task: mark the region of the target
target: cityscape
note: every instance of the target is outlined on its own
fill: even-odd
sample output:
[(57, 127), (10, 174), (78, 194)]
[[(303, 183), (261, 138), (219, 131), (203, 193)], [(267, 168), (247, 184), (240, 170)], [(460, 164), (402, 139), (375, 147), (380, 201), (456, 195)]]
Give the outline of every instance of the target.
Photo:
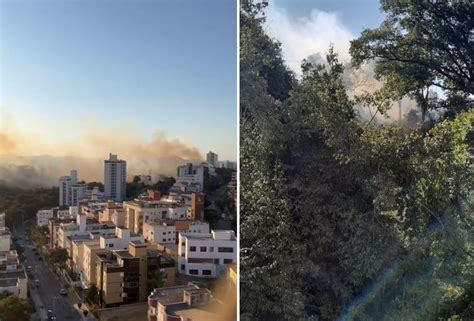
[[(80, 180), (80, 173), (72, 168), (69, 175), (59, 177), (57, 207), (37, 209), (35, 224), (18, 226), (11, 232), (5, 225), (5, 212), (0, 215), (1, 239), (0, 293), (7, 291), (23, 299), (30, 298), (39, 320), (81, 320), (95, 320), (100, 316), (100, 320), (135, 320), (236, 320), (237, 245), (235, 227), (236, 177), (236, 162), (219, 162), (217, 153), (209, 152), (204, 163), (197, 164), (187, 163), (177, 167), (176, 176), (170, 178), (167, 186), (157, 190), (150, 175), (136, 175), (133, 181), (143, 187), (133, 196), (127, 196), (127, 163), (112, 152), (104, 162), (104, 183), (91, 186)], [(223, 183), (211, 187), (210, 182), (225, 176)], [(219, 220), (209, 221), (209, 214), (218, 212)], [(224, 199), (215, 191), (225, 191)]]

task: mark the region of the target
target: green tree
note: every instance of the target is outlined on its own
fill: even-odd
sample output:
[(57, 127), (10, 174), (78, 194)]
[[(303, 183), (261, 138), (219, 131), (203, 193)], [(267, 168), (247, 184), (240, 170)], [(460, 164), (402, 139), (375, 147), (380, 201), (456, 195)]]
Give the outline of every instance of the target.
[(343, 66), (330, 48), (325, 65), (302, 62), (302, 79), (294, 80), (286, 86), (287, 94), (282, 94), (280, 85), (275, 89), (268, 77), (286, 78), (263, 72), (265, 64), (274, 64), (265, 70), (286, 72), (278, 43), (272, 41), (264, 32), (262, 27), (264, 2), (243, 1), (241, 12), (241, 107), (241, 173), (241, 291), (247, 295), (241, 298), (242, 320), (334, 320), (339, 318), (350, 320), (380, 320), (403, 319), (437, 320), (438, 308), (457, 300), (455, 293), (463, 293), (458, 310), (450, 315), (468, 315), (464, 306), (472, 280), (472, 238), (468, 231), (472, 229), (471, 211), (464, 210), (472, 185), (472, 169), (469, 162), (467, 137), (472, 128), (474, 113), (470, 110), (454, 113), (450, 119), (442, 118), (429, 128), (401, 128), (394, 126), (381, 126), (359, 119), (353, 108), (358, 101), (349, 99), (343, 83)]
[(66, 249), (60, 248), (54, 248), (46, 255), (46, 259), (48, 263), (61, 268), (65, 268), (67, 260), (68, 260), (68, 253)]
[[(408, 95), (416, 100), (421, 110), (422, 121), (424, 121), (428, 110), (438, 107), (448, 108), (451, 113), (456, 113), (462, 110), (466, 110), (472, 102), (470, 95), (474, 94), (474, 41), (471, 36), (474, 22), (474, 3), (470, 1), (419, 1), (413, 0), (403, 1), (381, 0), (381, 8), (387, 15), (380, 28), (364, 30), (360, 37), (352, 41), (350, 51), (353, 58), (353, 62), (357, 65), (374, 60), (376, 64), (375, 71), (377, 77), (385, 81), (384, 93), (392, 98), (397, 98)], [(447, 99), (442, 103), (437, 103), (432, 91), (433, 86), (446, 92)]]
[(96, 285), (95, 284), (91, 284), (85, 291), (85, 297), (88, 302), (92, 304), (98, 304), (99, 302), (99, 291)]
[(25, 189), (3, 185), (0, 181), (0, 212), (6, 212), (6, 224), (11, 228), (23, 225), (27, 221), (32, 221), (36, 222), (36, 214), (39, 209), (56, 207), (59, 196), (59, 190), (57, 187), (51, 188), (33, 188)]
[(22, 299), (18, 298), (18, 296), (10, 295), (0, 300), (0, 320), (5, 321), (29, 321), (31, 315), (34, 311), (33, 305), (29, 301)]
[(35, 242), (36, 245), (40, 248), (41, 248), (47, 244), (48, 244), (49, 240), (49, 233), (48, 226), (41, 226), (39, 227), (35, 227), (31, 232), (31, 240)]
[(163, 272), (162, 273), (159, 269), (154, 271), (148, 275), (147, 284), (148, 292), (153, 291), (153, 289), (160, 288), (164, 286), (164, 278), (166, 277)]

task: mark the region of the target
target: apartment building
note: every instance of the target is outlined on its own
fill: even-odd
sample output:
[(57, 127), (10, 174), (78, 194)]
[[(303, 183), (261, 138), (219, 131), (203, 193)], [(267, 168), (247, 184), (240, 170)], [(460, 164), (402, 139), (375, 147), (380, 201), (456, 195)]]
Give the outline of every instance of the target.
[(28, 299), (28, 292), (27, 283), (28, 279), (23, 266), (20, 262), (16, 251), (11, 251), (0, 251), (0, 293), (7, 291), (23, 299)]
[(178, 259), (178, 271), (183, 274), (191, 276), (207, 278), (215, 278), (225, 274), (229, 264), (236, 263), (237, 255), (237, 243), (234, 231), (228, 230), (217, 231), (213, 230), (210, 234), (194, 234), (192, 235), (184, 233), (179, 234)]
[(195, 285), (188, 285), (156, 289), (148, 296), (148, 302), (147, 321), (222, 321), (222, 305), (215, 300), (211, 300), (211, 292), (207, 289), (202, 289)]
[(157, 244), (176, 244), (176, 228), (173, 220), (161, 220), (156, 222), (143, 223), (143, 235), (145, 239), (149, 242)]
[(122, 202), (125, 198), (126, 192), (126, 161), (118, 159), (117, 155), (109, 153), (109, 160), (104, 160), (104, 197), (108, 200), (113, 200), (118, 202)]
[(40, 210), (36, 213), (36, 217), (37, 221), (36, 222), (37, 226), (43, 226), (48, 225), (49, 220), (53, 218), (54, 216), (53, 208), (48, 210)]
[(87, 190), (87, 185), (82, 183), (78, 183), (77, 172), (76, 170), (71, 170), (69, 176), (61, 176), (59, 179), (59, 206), (76, 206), (79, 202), (85, 195)]
[(164, 219), (173, 220), (184, 220), (191, 217), (191, 208), (183, 203), (184, 202), (173, 200), (146, 201), (138, 200), (128, 201), (123, 202), (123, 206), (125, 214), (125, 227), (129, 228), (132, 232), (142, 234), (143, 232), (143, 223), (156, 222)]
[(100, 296), (100, 306), (105, 307), (117, 306), (119, 305), (145, 301), (149, 292), (155, 283), (151, 281), (159, 277), (163, 286), (167, 286), (174, 285), (175, 279), (175, 262), (157, 251), (148, 249), (146, 244), (138, 242), (130, 242), (127, 250), (116, 250), (99, 253), (96, 256), (96, 278)]
[(0, 227), (0, 252), (9, 251), (10, 251), (11, 247), (11, 233), (8, 227)]
[(104, 234), (93, 234), (98, 232), (92, 232), (87, 236), (75, 236), (71, 237), (71, 252), (68, 251), (70, 257), (72, 258), (70, 267), (74, 272), (78, 274), (84, 287), (86, 287), (95, 282), (95, 254), (104, 250), (114, 250), (127, 249), (130, 241), (143, 243), (144, 239), (142, 235), (137, 235), (122, 227), (115, 227), (114, 233)]
[(100, 210), (98, 214), (99, 218), (99, 222), (112, 222), (114, 225), (119, 226), (125, 226), (125, 212), (123, 208), (121, 203), (109, 202), (108, 202), (106, 206), (101, 210)]

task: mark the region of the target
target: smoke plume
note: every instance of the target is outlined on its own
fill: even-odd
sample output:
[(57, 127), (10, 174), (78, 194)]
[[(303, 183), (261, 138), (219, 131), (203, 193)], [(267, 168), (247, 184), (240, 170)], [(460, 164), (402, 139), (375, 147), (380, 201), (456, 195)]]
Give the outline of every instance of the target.
[(160, 175), (175, 175), (177, 166), (186, 162), (199, 162), (203, 159), (199, 149), (177, 139), (169, 139), (163, 131), (156, 131), (150, 139), (145, 140), (128, 128), (117, 128), (100, 126), (87, 126), (83, 133), (79, 133), (73, 140), (44, 144), (35, 144), (36, 141), (44, 141), (44, 139), (25, 132), (0, 132), (0, 183), (10, 185), (27, 187), (38, 186), (56, 186), (59, 176), (68, 175), (71, 169), (76, 169), (80, 180), (91, 181), (103, 181), (103, 161), (108, 157), (109, 153), (117, 154), (119, 158), (127, 161), (127, 175), (129, 180), (136, 175), (145, 174), (152, 175), (155, 179)]
[[(317, 64), (326, 64), (325, 56), (332, 45), (339, 59), (345, 65), (344, 80), (350, 98), (365, 92), (371, 93), (383, 86), (383, 82), (374, 79), (374, 63), (369, 63), (357, 69), (352, 67), (350, 62), (351, 58), (349, 53), (350, 41), (357, 37), (343, 24), (336, 12), (327, 12), (317, 9), (312, 9), (306, 17), (295, 18), (283, 8), (279, 7), (276, 1), (271, 1), (266, 13), (267, 17), (265, 25), (266, 32), (281, 43), (282, 52), (287, 66), (294, 71), (297, 77), (301, 76), (301, 64), (304, 59)], [(416, 105), (414, 101), (405, 97), (401, 102), (394, 102), (385, 116), (377, 114), (375, 120), (380, 123), (388, 123), (401, 121), (407, 118), (409, 113)], [(375, 111), (363, 106), (357, 106), (359, 114), (362, 119), (371, 119)]]

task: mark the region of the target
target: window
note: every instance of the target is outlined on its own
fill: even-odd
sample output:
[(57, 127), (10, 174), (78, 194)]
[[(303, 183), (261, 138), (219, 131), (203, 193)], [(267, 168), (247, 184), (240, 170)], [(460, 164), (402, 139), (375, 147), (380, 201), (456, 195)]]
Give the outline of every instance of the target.
[(211, 270), (202, 270), (202, 275), (211, 275)]
[(209, 247), (209, 252), (214, 252), (214, 247)]
[(191, 252), (195, 252), (196, 251), (196, 247), (195, 246), (191, 246), (190, 249)]
[(109, 244), (109, 247), (113, 247), (113, 244)]
[(223, 253), (233, 253), (234, 251), (235, 250), (231, 247), (218, 247), (218, 252)]
[(190, 269), (192, 270), (189, 270), (189, 274), (194, 275), (198, 275), (198, 270), (194, 269)]
[(181, 266), (181, 270), (185, 270), (185, 265), (183, 263)]
[(165, 239), (164, 237), (163, 242), (166, 242), (166, 238)]
[(230, 264), (234, 261), (232, 259), (224, 259), (224, 264)]
[(207, 250), (208, 249), (204, 246), (203, 246), (201, 247), (200, 248), (200, 252), (206, 252)]

